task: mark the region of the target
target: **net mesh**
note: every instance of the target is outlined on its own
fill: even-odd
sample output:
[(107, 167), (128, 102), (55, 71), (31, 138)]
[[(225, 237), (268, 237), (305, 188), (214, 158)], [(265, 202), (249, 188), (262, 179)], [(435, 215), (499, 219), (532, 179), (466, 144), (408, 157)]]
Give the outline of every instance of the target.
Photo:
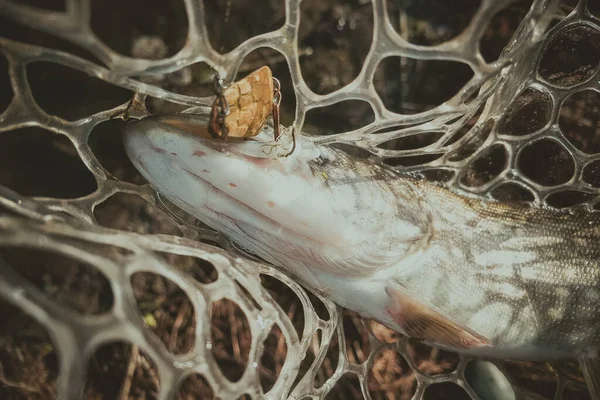
[[(15, 398), (100, 398), (107, 371), (121, 376), (114, 396), (166, 399), (180, 397), (266, 398), (489, 398), (489, 388), (502, 386), (501, 373), (517, 398), (581, 398), (587, 395), (578, 369), (569, 363), (549, 364), (474, 361), (411, 342), (310, 292), (278, 270), (254, 261), (222, 236), (161, 199), (139, 176), (120, 165), (122, 119), (210, 105), (214, 98), (205, 90), (215, 69), (227, 83), (267, 61), (282, 80), (284, 121), (319, 142), (339, 146), (358, 157), (370, 154), (392, 170), (411, 171), (464, 192), (507, 200), (529, 201), (560, 207), (598, 207), (598, 133), (600, 30), (593, 2), (483, 0), (459, 3), (455, 17), (445, 2), (335, 2), (328, 6), (306, 0), (266, 1), (256, 4), (186, 0), (162, 10), (162, 35), (136, 32), (126, 41), (118, 24), (161, 12), (160, 5), (142, 7), (81, 0), (68, 0), (51, 11), (45, 2), (0, 1), (0, 12), (6, 22), (0, 48), (5, 59), (4, 102), (0, 102), (0, 135), (4, 148), (0, 192), (0, 246), (3, 255), (0, 278), (3, 321), (19, 310), (31, 317), (47, 335), (47, 348), (29, 350), (55, 358), (56, 375), (48, 372), (34, 384), (6, 365), (16, 356), (5, 352), (8, 344), (32, 330), (14, 325), (12, 336), (4, 334), (0, 390)], [(78, 74), (113, 85), (111, 93), (86, 86), (80, 98), (94, 100), (55, 111), (57, 100), (72, 94), (66, 83)], [(67, 153), (86, 167), (65, 163), (58, 178), (55, 155)], [(12, 33), (28, 27), (62, 41), (40, 41), (27, 29), (15, 40)], [(98, 292), (97, 303), (78, 308), (74, 297)], [(328, 34), (358, 31), (359, 40), (326, 39)], [(325, 40), (332, 40), (327, 57), (316, 53)], [(166, 299), (179, 299), (165, 311), (156, 311)], [(495, 38), (510, 38), (494, 55)], [(362, 57), (340, 50), (363, 46)], [(74, 281), (57, 283), (66, 268)], [(15, 154), (28, 155), (30, 164), (18, 164)], [(28, 177), (37, 177), (32, 191), (22, 182)], [(482, 376), (494, 377), (495, 385), (482, 385)], [(109, 370), (120, 353), (122, 369)], [(103, 97), (121, 99), (115, 107)], [(41, 264), (42, 274), (27, 271)], [(49, 73), (61, 65), (62, 75)]]

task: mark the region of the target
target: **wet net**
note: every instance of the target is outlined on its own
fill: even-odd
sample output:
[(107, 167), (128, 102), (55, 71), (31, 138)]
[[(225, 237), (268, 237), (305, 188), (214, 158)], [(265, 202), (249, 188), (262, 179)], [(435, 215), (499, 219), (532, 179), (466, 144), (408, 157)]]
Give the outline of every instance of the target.
[(598, 208), (600, 157), (600, 6), (596, 1), (404, 0), (320, 0), (116, 1), (69, 0), (65, 1), (0, 0), (0, 318), (0, 397), (9, 399), (216, 398), (454, 399), (467, 398), (589, 398), (577, 364), (472, 360), (421, 345), (360, 317), (311, 292), (271, 266), (257, 262), (224, 237), (173, 206), (153, 191), (127, 160), (120, 140), (125, 121), (153, 114), (172, 113), (212, 104), (212, 78), (216, 71), (227, 83), (267, 64), (282, 83), (282, 121), (318, 141), (342, 148), (357, 157), (372, 156), (391, 169), (410, 172), (470, 194), (563, 207)]

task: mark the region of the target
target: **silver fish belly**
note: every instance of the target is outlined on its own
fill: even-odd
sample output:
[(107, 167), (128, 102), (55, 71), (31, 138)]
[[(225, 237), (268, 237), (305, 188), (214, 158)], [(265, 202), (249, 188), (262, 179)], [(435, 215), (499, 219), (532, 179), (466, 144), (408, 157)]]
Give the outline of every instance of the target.
[(126, 151), (136, 167), (155, 188), (181, 208), (230, 237), (265, 260), (284, 269), (339, 304), (432, 345), (469, 354), (528, 359), (550, 359), (575, 356), (595, 350), (600, 342), (600, 249), (600, 217), (598, 213), (567, 213), (556, 210), (510, 205), (462, 196), (431, 183), (392, 173), (370, 161), (355, 159), (339, 150), (298, 138), (297, 149), (285, 158), (259, 158), (242, 153), (243, 146), (212, 141), (189, 135), (182, 124), (174, 125), (159, 119), (145, 119), (128, 125), (125, 141)]

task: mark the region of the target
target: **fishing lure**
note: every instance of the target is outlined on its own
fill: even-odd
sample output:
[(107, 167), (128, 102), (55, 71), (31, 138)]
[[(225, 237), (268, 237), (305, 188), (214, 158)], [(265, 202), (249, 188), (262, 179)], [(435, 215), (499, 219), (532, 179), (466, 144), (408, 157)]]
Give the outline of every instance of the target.
[(258, 135), (265, 124), (268, 117), (272, 114), (274, 130), (274, 140), (278, 139), (280, 135), (279, 126), (279, 120), (281, 96), (280, 82), (272, 76), (272, 72), (268, 66), (264, 66), (226, 88), (223, 85), (223, 80), (215, 78), (215, 85), (216, 99), (212, 106), (209, 127), (209, 133), (215, 138), (225, 139), (230, 138), (248, 138)]

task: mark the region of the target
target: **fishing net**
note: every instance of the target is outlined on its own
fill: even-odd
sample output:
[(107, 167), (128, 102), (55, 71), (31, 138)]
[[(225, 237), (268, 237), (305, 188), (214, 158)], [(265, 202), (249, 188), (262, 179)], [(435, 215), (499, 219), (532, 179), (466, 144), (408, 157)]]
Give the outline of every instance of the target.
[(120, 138), (126, 120), (159, 113), (172, 113), (212, 103), (212, 78), (216, 71), (227, 83), (267, 64), (282, 83), (282, 121), (318, 141), (339, 147), (357, 157), (374, 156), (387, 167), (437, 181), (462, 192), (509, 201), (533, 202), (555, 206), (597, 208), (600, 183), (599, 83), (600, 39), (599, 5), (596, 1), (426, 0), (352, 0), (172, 1), (0, 0), (0, 317), (0, 398), (89, 398), (337, 398), (342, 399), (581, 398), (589, 397), (576, 364), (472, 360), (421, 345), (360, 317), (309, 291), (273, 267), (255, 261), (232, 243), (157, 195), (127, 161)]

